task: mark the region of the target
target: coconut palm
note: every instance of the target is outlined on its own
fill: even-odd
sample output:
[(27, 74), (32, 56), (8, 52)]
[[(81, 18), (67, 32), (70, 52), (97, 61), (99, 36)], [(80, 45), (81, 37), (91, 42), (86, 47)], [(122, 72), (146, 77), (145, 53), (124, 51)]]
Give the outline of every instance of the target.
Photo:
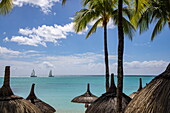
[(123, 0), (119, 0), (118, 3), (118, 68), (117, 72), (118, 76), (117, 93), (117, 113), (122, 113), (122, 96), (123, 92), (122, 94), (123, 90), (123, 60), (124, 44), (124, 38), (123, 23), (123, 16), (122, 14), (123, 10), (122, 12), (123, 4)]
[(142, 32), (147, 30), (149, 28), (149, 24), (153, 22), (156, 22), (156, 24), (153, 31), (151, 36), (151, 40), (153, 40), (157, 34), (161, 32), (162, 28), (168, 23), (170, 28), (170, 0), (152, 0), (147, 3), (149, 4), (145, 6), (145, 11), (142, 12), (141, 17), (138, 22), (138, 26), (140, 29), (140, 33), (142, 33)]
[(109, 64), (108, 55), (107, 38), (107, 25), (111, 16), (113, 4), (107, 0), (97, 0), (93, 1), (89, 1), (88, 4), (88, 9), (83, 9), (77, 12), (74, 20), (75, 24), (75, 26), (74, 27), (76, 32), (82, 31), (82, 30), (86, 28), (87, 24), (92, 21), (96, 21), (94, 25), (92, 27), (88, 33), (86, 37), (87, 38), (94, 32), (96, 31), (97, 26), (101, 25), (104, 29), (104, 48), (105, 60), (105, 64), (106, 86), (106, 92), (109, 88)]
[[(85, 29), (86, 29), (87, 25), (92, 21), (96, 21), (95, 22), (89, 31), (86, 37), (87, 38), (93, 33), (95, 32), (98, 26), (102, 26), (104, 29), (104, 47), (105, 65), (106, 85), (106, 92), (109, 88), (109, 63), (108, 56), (107, 39), (107, 25), (110, 19), (112, 18), (116, 25), (118, 22), (118, 18), (117, 1), (115, 0), (116, 1), (112, 0), (83, 0), (83, 6), (87, 6), (87, 8), (84, 8), (77, 12), (74, 19), (75, 25), (74, 27), (76, 32), (79, 32)], [(131, 39), (132, 39), (132, 35), (134, 30), (134, 27), (130, 24), (132, 23), (128, 22), (124, 17), (122, 21), (126, 24), (124, 24), (123, 28), (130, 38)], [(125, 9), (124, 7), (123, 11), (129, 18), (130, 16), (130, 14), (126, 7)]]
[(5, 15), (11, 11), (13, 7), (13, 0), (2, 0), (0, 3), (0, 14)]

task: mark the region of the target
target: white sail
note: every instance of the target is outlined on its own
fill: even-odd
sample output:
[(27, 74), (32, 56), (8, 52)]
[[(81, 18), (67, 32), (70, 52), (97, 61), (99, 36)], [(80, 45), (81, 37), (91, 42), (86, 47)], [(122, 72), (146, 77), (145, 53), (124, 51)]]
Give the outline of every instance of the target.
[(49, 77), (54, 77), (52, 74), (52, 70), (50, 70), (49, 75)]
[(35, 74), (34, 68), (31, 74), (31, 77), (37, 77)]

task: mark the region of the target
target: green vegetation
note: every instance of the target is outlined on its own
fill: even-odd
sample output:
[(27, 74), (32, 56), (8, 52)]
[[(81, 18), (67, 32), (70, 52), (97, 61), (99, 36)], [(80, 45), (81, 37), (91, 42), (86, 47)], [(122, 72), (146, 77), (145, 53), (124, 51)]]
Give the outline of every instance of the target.
[(2, 0), (0, 3), (0, 14), (5, 15), (7, 14), (12, 10), (13, 6), (13, 0)]
[[(151, 36), (151, 40), (153, 40), (157, 34), (161, 32), (163, 27), (168, 23), (170, 28), (170, 0), (150, 0), (152, 1), (148, 1), (146, 6), (145, 6), (144, 10), (141, 14), (141, 18), (139, 18), (138, 25), (138, 26), (140, 29), (140, 33), (141, 33), (149, 28), (149, 24), (153, 23), (153, 22), (157, 24), (154, 27), (154, 29)], [(146, 5), (146, 2), (145, 3)]]

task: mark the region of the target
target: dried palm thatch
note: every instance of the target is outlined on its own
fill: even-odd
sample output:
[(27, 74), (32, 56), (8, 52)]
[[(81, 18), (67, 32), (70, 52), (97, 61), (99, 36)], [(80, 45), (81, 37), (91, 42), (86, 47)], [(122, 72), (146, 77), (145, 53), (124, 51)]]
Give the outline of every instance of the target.
[(28, 101), (22, 98), (23, 97), (15, 96), (13, 93), (10, 87), (10, 66), (6, 66), (5, 69), (5, 74), (3, 86), (0, 89), (0, 113), (41, 113), (41, 112), (38, 108)]
[(26, 99), (27, 100), (28, 100), (41, 110), (42, 113), (52, 113), (56, 112), (56, 111), (53, 107), (48, 104), (37, 98), (34, 92), (35, 84), (32, 84), (31, 90), (30, 93)]
[(76, 97), (70, 102), (81, 103), (85, 103), (85, 107), (88, 107), (88, 104), (90, 104), (95, 101), (98, 97), (94, 95), (90, 92), (90, 84), (88, 84), (87, 87), (87, 91), (82, 95)]
[(129, 97), (133, 99), (134, 97), (135, 96), (141, 91), (142, 87), (142, 78), (140, 78), (139, 81), (139, 87), (137, 91), (132, 93), (132, 94), (129, 95)]
[[(112, 73), (111, 78), (111, 85), (108, 91), (108, 92), (105, 93), (90, 105), (87, 109), (85, 113), (116, 113), (117, 100), (116, 91), (116, 87), (114, 83), (114, 76)], [(122, 104), (123, 112), (124, 110), (127, 105), (131, 100), (132, 99), (123, 93), (122, 102)]]
[(125, 111), (125, 113), (170, 113), (170, 63), (167, 68), (163, 73), (156, 77), (146, 86), (140, 91), (138, 95), (137, 94), (131, 102), (130, 102)]

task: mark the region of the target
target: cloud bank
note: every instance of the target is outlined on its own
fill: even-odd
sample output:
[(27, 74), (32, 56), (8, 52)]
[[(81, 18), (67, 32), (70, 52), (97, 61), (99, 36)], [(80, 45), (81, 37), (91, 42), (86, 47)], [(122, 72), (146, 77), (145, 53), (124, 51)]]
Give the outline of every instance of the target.
[[(37, 75), (40, 76), (48, 76), (49, 70), (53, 69), (53, 74), (56, 75), (104, 75), (105, 71), (103, 54), (90, 53), (92, 52), (78, 54), (58, 56), (43, 55), (41, 52), (31, 50), (23, 52), (13, 50), (5, 48), (6, 47), (0, 47), (1, 56), (0, 57), (0, 63), (1, 61), (0, 68), (0, 75), (2, 75), (4, 71), (4, 67), (7, 65), (10, 65), (12, 70), (11, 72), (13, 76), (29, 76), (32, 71), (32, 69), (35, 69)], [(125, 75), (157, 75), (163, 72), (168, 64), (169, 63), (168, 61), (160, 60), (159, 61), (155, 60), (153, 61), (138, 61), (124, 62), (124, 71)], [(113, 55), (109, 56), (113, 62), (111, 63), (110, 64), (110, 73), (114, 73), (116, 76), (117, 72), (117, 63), (114, 63), (118, 60), (116, 55)], [(15, 59), (13, 59), (13, 57), (18, 58), (24, 58), (24, 61)], [(8, 55), (8, 59), (3, 59), (3, 55)], [(31, 62), (30, 59), (34, 59)]]
[(21, 54), (21, 52), (12, 50), (10, 49), (5, 48), (7, 47), (1, 47), (0, 45), (0, 55), (17, 55)]
[(34, 58), (32, 57), (42, 56), (42, 52), (33, 50), (24, 51), (24, 52), (14, 50), (10, 49), (9, 49), (5, 47), (0, 46), (0, 59), (6, 59), (21, 58), (32, 58), (30, 57)]

